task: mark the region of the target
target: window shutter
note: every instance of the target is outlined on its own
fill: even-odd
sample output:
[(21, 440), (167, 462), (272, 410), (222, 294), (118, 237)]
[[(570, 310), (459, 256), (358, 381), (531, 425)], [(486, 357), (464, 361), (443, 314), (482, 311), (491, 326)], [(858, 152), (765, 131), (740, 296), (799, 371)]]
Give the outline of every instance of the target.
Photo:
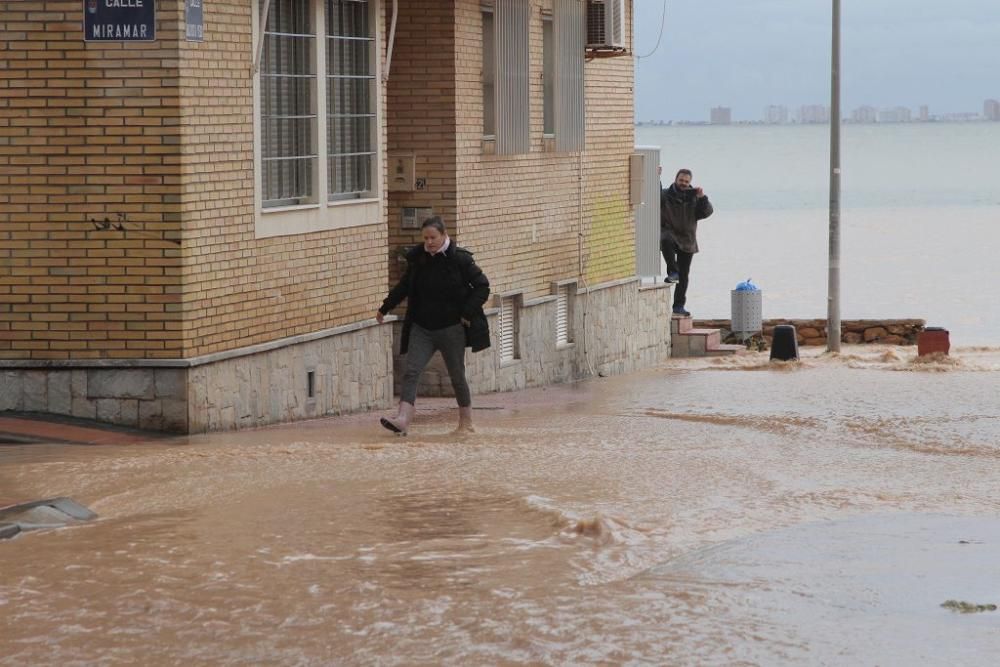
[(496, 112), (496, 96), (495, 92), (496, 68), (496, 33), (493, 7), (481, 11), (482, 22), (483, 56), (482, 82), (483, 88), (483, 134), (488, 137), (495, 138), (496, 132), (495, 116)]
[(558, 347), (572, 342), (570, 320), (571, 314), (570, 303), (569, 286), (560, 286), (557, 291), (556, 312), (556, 343)]
[(586, 42), (586, 3), (581, 0), (555, 0), (554, 8), (556, 64), (555, 95), (555, 125), (556, 147), (557, 151), (583, 151), (585, 146), (584, 50)]
[(517, 358), (517, 315), (514, 297), (500, 297), (499, 336), (500, 358), (501, 362), (511, 361)]
[(529, 28), (531, 9), (528, 0), (496, 0), (495, 19), (495, 51), (494, 66), (496, 154), (515, 154), (526, 153), (530, 151), (529, 56)]

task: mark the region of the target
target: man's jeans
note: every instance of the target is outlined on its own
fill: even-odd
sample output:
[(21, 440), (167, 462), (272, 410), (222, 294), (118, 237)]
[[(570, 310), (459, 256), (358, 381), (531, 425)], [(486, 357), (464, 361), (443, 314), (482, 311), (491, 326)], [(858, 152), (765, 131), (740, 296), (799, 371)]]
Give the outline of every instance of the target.
[(667, 266), (667, 274), (675, 274), (679, 273), (677, 258), (678, 251), (676, 247), (672, 236), (665, 230), (661, 228), (660, 241), (660, 249)]
[(675, 288), (673, 302), (673, 308), (683, 308), (686, 303), (686, 294), (688, 287), (690, 269), (693, 257), (693, 253), (688, 253), (683, 251), (677, 250), (677, 264), (679, 276), (679, 280)]

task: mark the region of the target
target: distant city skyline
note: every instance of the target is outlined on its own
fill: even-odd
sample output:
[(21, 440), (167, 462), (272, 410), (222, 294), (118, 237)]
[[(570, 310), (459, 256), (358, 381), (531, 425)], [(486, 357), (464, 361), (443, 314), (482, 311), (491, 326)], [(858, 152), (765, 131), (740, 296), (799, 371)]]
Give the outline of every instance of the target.
[[(892, 105), (881, 107), (865, 104), (849, 109), (842, 109), (842, 119), (848, 123), (886, 123), (984, 120), (989, 121), (1000, 121), (1000, 100), (989, 98), (982, 102), (982, 112), (969, 110), (933, 113), (929, 104), (922, 104), (911, 108), (903, 105)], [(828, 123), (830, 118), (830, 105), (818, 104), (805, 104), (792, 107), (781, 104), (769, 104), (764, 107), (758, 117), (737, 119), (733, 107), (720, 105), (711, 107), (701, 118), (689, 119), (679, 119), (661, 118), (637, 119), (639, 123), (704, 124), (722, 125), (751, 123), (774, 124), (807, 124)]]
[[(759, 121), (766, 106), (786, 106), (790, 111), (809, 104), (830, 104), (830, 4), (828, 0), (770, 0), (760, 3), (739, 3), (732, 0), (701, 0), (695, 3), (635, 2), (636, 118), (707, 122), (711, 108), (730, 107), (733, 122)], [(901, 0), (881, 0), (876, 3), (846, 3), (843, 9), (843, 51), (842, 84), (844, 114), (862, 106), (884, 109), (906, 107), (919, 120), (921, 106), (928, 106), (931, 114), (983, 113), (983, 99), (1000, 99), (1000, 51), (995, 42), (1000, 30), (1000, 3), (995, 0), (953, 0), (948, 3), (914, 3)], [(663, 7), (666, 11), (662, 36), (660, 30)]]

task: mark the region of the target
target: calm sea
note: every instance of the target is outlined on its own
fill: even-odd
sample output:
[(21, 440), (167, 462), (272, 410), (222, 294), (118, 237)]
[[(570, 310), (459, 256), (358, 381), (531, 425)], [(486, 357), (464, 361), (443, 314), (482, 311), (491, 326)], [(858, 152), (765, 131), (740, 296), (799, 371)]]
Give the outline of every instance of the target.
[[(993, 148), (1000, 145), (1000, 123), (844, 126), (842, 139), (841, 308), (842, 318), (920, 318), (951, 331), (952, 345), (1000, 345), (1000, 276), (996, 256), (1000, 248), (1000, 159)], [(698, 318), (729, 318), (731, 288), (749, 277), (764, 290), (764, 317), (825, 317), (827, 309), (829, 128), (825, 126), (636, 127), (636, 144), (660, 147), (665, 184), (680, 167), (690, 167), (715, 206), (716, 214), (699, 225), (699, 252), (693, 263), (687, 308)]]

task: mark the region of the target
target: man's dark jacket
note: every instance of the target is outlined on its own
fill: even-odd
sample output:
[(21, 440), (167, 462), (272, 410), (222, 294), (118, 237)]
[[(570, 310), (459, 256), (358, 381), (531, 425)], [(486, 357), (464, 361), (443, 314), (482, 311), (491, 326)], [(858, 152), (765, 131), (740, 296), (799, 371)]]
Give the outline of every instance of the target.
[(707, 196), (697, 197), (694, 189), (678, 190), (674, 183), (666, 189), (661, 189), (660, 214), (661, 236), (671, 238), (679, 250), (689, 253), (698, 253), (698, 248), (696, 236), (698, 220), (711, 216), (714, 210)]
[[(471, 323), (466, 328), (466, 346), (476, 353), (491, 346), (488, 322), (483, 307), (490, 293), (489, 280), (476, 264), (471, 252), (452, 243), (444, 252), (443, 275), (439, 281), (440, 291), (435, 296), (438, 301), (445, 300), (460, 305), (461, 317)], [(405, 298), (408, 304), (401, 337), (400, 354), (405, 354), (408, 348), (409, 336), (415, 314), (420, 307), (421, 294), (416, 288), (419, 282), (420, 272), (426, 270), (433, 258), (420, 243), (406, 253), (407, 268), (402, 278), (390, 291), (379, 310), (386, 315)]]

